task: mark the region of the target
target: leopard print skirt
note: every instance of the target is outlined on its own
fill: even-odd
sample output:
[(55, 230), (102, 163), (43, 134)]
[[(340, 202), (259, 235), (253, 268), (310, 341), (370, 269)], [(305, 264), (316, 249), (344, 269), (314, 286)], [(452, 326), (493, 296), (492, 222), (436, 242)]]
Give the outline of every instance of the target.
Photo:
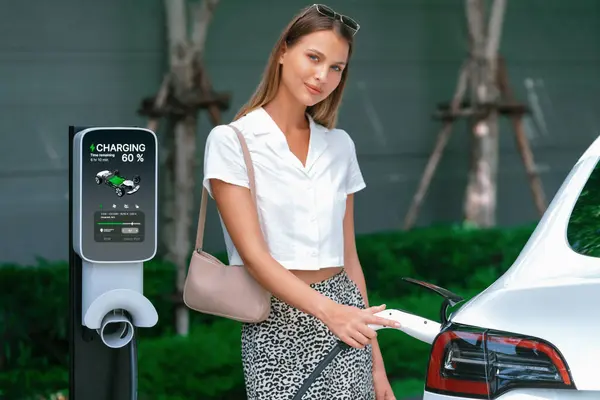
[[(319, 320), (273, 297), (270, 316), (265, 321), (258, 323), (245, 323), (242, 327), (242, 359), (246, 391), (248, 400), (276, 400), (291, 399), (301, 387), (305, 380), (335, 345), (339, 339)], [(302, 398), (314, 400), (371, 400), (375, 398), (372, 376), (372, 351), (371, 344), (362, 349), (348, 348), (339, 353), (314, 381)], [(365, 303), (357, 286), (343, 270), (331, 278), (309, 285), (314, 289), (339, 303), (365, 309)]]

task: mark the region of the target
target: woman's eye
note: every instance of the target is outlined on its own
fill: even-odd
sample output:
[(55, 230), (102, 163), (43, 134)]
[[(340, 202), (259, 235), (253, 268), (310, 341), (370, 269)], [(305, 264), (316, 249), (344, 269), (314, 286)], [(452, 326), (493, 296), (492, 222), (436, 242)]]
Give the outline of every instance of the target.
[(340, 72), (341, 70), (342, 69), (338, 66), (332, 66), (332, 67), (335, 71)]
[(314, 61), (318, 61), (318, 57), (315, 55), (308, 55), (309, 58)]

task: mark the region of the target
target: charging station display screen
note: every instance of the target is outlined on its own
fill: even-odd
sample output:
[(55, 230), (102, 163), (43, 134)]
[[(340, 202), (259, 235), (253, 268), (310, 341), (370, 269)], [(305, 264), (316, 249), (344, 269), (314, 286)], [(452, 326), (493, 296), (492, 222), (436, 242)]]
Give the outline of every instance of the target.
[(85, 133), (82, 139), (81, 170), (81, 250), (87, 259), (98, 261), (123, 261), (144, 260), (154, 256), (156, 244), (156, 182), (157, 176), (156, 138), (151, 132), (140, 129), (95, 129)]

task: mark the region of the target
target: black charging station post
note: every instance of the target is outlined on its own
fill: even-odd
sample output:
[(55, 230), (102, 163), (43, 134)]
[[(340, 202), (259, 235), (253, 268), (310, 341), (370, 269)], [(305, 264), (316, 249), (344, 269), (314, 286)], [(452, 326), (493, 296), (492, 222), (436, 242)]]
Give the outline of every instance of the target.
[(156, 135), (148, 129), (132, 127), (71, 127), (69, 131), (69, 252), (70, 277), (69, 310), (70, 327), (69, 332), (70, 346), (69, 399), (74, 400), (137, 400), (137, 362), (136, 327), (153, 327), (158, 321), (158, 314), (150, 300), (143, 295), (143, 263), (150, 260), (156, 255), (157, 239), (158, 148)]
[(131, 357), (131, 346), (136, 344), (134, 340), (130, 345), (119, 348), (112, 348), (105, 345), (96, 331), (85, 326), (82, 322), (82, 298), (83, 260), (74, 250), (73, 246), (74, 174), (74, 168), (80, 168), (75, 163), (73, 152), (75, 134), (88, 128), (69, 126), (69, 144), (69, 291), (69, 400), (128, 400), (132, 398), (133, 385), (138, 385), (132, 378), (132, 368), (136, 366)]

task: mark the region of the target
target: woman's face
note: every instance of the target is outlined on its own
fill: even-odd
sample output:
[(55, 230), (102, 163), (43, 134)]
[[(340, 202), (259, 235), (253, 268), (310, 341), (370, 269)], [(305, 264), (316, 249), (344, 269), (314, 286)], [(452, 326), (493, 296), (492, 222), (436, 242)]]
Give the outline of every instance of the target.
[(305, 36), (300, 39), (291, 47), (286, 48), (280, 59), (282, 66), (282, 73), (281, 82), (294, 97), (302, 104), (306, 106), (311, 106), (321, 101), (331, 94), (341, 81), (342, 73), (347, 61), (349, 50), (349, 45), (347, 41), (332, 31), (318, 31)]

